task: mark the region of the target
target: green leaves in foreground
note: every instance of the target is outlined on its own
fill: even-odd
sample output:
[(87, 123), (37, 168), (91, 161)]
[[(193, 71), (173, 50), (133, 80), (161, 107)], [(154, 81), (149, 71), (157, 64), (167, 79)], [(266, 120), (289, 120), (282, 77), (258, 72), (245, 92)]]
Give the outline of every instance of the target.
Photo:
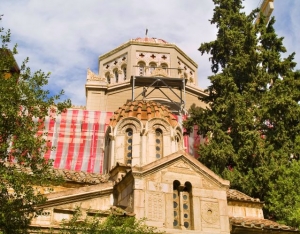
[(156, 228), (147, 226), (144, 219), (140, 220), (135, 219), (135, 217), (122, 216), (114, 215), (109, 215), (108, 217), (102, 218), (96, 216), (92, 217), (88, 217), (82, 218), (82, 211), (78, 208), (77, 208), (74, 215), (70, 220), (64, 221), (60, 228), (62, 228), (60, 232), (62, 234), (81, 234), (79, 233), (86, 234), (142, 234), (161, 233)]
[(30, 69), (26, 64), (28, 60), (27, 58), (20, 67), (17, 64), (14, 57), (17, 53), (16, 46), (9, 49), (10, 36), (10, 32), (0, 28), (0, 36), (2, 43), (0, 50), (0, 232), (12, 234), (17, 233), (26, 233), (31, 220), (36, 211), (35, 207), (43, 203), (45, 199), (41, 193), (37, 190), (37, 186), (47, 186), (56, 179), (48, 172), (51, 168), (51, 162), (44, 159), (44, 153), (52, 148), (47, 146), (46, 135), (43, 131), (43, 121), (49, 113), (54, 110), (59, 113), (71, 105), (69, 100), (58, 102), (63, 92), (57, 95), (51, 96), (49, 91), (43, 88), (48, 83), (49, 75), (39, 71), (32, 73)]

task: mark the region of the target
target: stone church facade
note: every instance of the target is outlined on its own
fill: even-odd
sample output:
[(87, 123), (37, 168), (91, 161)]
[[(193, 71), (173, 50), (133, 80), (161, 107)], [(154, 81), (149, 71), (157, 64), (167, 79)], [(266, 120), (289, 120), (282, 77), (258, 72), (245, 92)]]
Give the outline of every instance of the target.
[(217, 233), (221, 234), (238, 233), (294, 233), (298, 230), (264, 219), (262, 208), (264, 203), (236, 190), (230, 189), (230, 183), (212, 172), (187, 151), (188, 146), (181, 123), (176, 116), (187, 114), (189, 107), (193, 104), (204, 107), (198, 98), (206, 94), (197, 85), (197, 64), (175, 45), (160, 39), (146, 37), (132, 40), (105, 54), (100, 57), (98, 75), (88, 70), (86, 86), (85, 85), (87, 100), (86, 111), (114, 111), (105, 130), (102, 147), (103, 157), (101, 173), (93, 173), (77, 170), (56, 169), (54, 170), (66, 180), (63, 185), (52, 188), (42, 188), (48, 199), (43, 206), (44, 212), (33, 220), (32, 227), (41, 229), (58, 228), (61, 221), (71, 217), (76, 207), (80, 206), (87, 217), (99, 214), (104, 216), (118, 209), (124, 215), (133, 215), (137, 218), (147, 218), (147, 224), (169, 233), (199, 233), (206, 234)]

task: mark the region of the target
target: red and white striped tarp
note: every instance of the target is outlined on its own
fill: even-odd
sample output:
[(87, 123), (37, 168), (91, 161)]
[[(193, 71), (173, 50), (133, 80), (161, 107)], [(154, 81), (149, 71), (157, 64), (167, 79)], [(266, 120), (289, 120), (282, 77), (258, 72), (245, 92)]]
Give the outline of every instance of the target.
[[(55, 116), (55, 121), (52, 117), (47, 117), (44, 124), (45, 129), (44, 131), (49, 133), (46, 136), (49, 146), (55, 146), (54, 150), (46, 152), (45, 157), (47, 159), (53, 160), (53, 164), (55, 168), (79, 171), (83, 171), (93, 173), (102, 173), (102, 167), (104, 155), (104, 135), (113, 114), (113, 112), (91, 111), (76, 109), (70, 109), (59, 115)], [(195, 130), (190, 136), (186, 135), (184, 137), (184, 142), (187, 152), (197, 157), (197, 148), (200, 143), (200, 139), (195, 128)], [(176, 116), (176, 118), (180, 124), (186, 118), (183, 116)]]

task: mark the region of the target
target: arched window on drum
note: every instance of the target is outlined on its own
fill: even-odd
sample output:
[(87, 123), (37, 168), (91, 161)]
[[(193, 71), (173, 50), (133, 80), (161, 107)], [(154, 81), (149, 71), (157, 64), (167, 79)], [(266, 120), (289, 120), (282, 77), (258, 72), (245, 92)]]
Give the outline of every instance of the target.
[(125, 164), (130, 164), (131, 166), (132, 162), (132, 152), (133, 136), (133, 132), (131, 128), (129, 128), (126, 130), (125, 141)]
[(110, 74), (108, 71), (105, 75), (108, 85), (109, 84), (111, 83)]
[(162, 69), (166, 72), (165, 73), (169, 75), (168, 72), (168, 65), (166, 63), (162, 63), (161, 65)]
[(162, 158), (163, 154), (163, 133), (161, 129), (157, 128), (155, 131), (155, 145), (156, 159), (158, 159)]
[(182, 149), (183, 147), (183, 142), (181, 134), (180, 134), (178, 130), (177, 133), (175, 137), (175, 150), (177, 151)]
[(122, 66), (123, 80), (125, 81), (127, 77), (127, 69), (126, 65), (124, 65)]
[(137, 69), (138, 67), (138, 75), (140, 76), (144, 76), (145, 74), (145, 63), (143, 62), (139, 62), (138, 65)]
[(156, 63), (152, 62), (149, 64), (150, 75), (151, 74), (155, 71), (155, 70), (157, 66)]
[(118, 83), (119, 81), (119, 74), (118, 69), (114, 69), (113, 74), (114, 72), (115, 83)]

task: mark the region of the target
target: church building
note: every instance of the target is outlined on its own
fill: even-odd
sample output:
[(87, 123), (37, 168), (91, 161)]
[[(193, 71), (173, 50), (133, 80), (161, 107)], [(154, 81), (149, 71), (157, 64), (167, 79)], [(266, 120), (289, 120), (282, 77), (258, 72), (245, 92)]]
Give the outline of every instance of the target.
[(198, 99), (206, 94), (198, 85), (197, 69), (198, 65), (176, 45), (161, 39), (147, 37), (133, 39), (99, 57), (99, 69), (97, 74), (88, 69), (85, 87), (86, 99), (86, 107), (74, 107), (57, 117), (55, 121), (49, 117), (45, 123), (45, 131), (49, 132), (47, 138), (56, 149), (45, 154), (45, 158), (53, 160), (55, 172), (66, 180), (64, 184), (53, 188), (42, 188), (48, 199), (43, 206), (44, 210), (42, 214), (34, 219), (31, 226), (42, 230), (58, 228), (63, 219), (69, 219), (79, 205), (87, 217), (97, 214), (104, 216), (117, 210), (124, 215), (134, 215), (137, 219), (147, 217), (146, 223), (168, 233), (230, 234), (237, 233), (296, 233), (296, 229), (265, 219), (262, 210), (264, 203), (241, 192), (230, 188), (230, 182), (220, 177), (198, 161), (196, 149), (204, 140), (194, 132), (190, 137), (181, 126), (191, 105), (206, 106)]

